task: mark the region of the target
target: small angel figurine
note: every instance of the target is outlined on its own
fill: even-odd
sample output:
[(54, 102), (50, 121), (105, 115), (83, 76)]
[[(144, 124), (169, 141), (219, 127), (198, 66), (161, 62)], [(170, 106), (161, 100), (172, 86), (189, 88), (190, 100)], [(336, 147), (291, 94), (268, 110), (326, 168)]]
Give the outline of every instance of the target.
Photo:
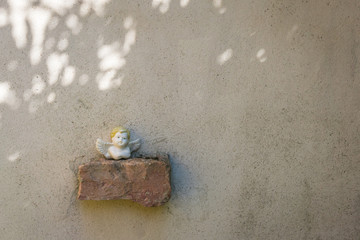
[(130, 142), (130, 131), (120, 126), (113, 129), (110, 135), (111, 137), (112, 143), (109, 143), (102, 140), (98, 138), (96, 142), (96, 149), (105, 156), (106, 159), (115, 159), (113, 160), (125, 159), (129, 158), (131, 156), (131, 152), (135, 151), (139, 149), (141, 144), (140, 139)]

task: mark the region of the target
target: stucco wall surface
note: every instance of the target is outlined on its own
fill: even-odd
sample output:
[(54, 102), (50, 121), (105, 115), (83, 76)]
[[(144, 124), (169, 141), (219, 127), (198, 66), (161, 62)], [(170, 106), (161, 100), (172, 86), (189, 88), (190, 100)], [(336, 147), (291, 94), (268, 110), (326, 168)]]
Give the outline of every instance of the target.
[[(272, 0), (254, 1), (220, 0), (208, 1), (186, 0), (118, 1), (113, 0), (53, 1), (0, 0), (0, 239), (128, 239), (353, 239), (358, 239), (360, 234), (360, 23), (360, 1), (356, 0)], [(100, 156), (95, 149), (95, 139), (100, 137), (108, 141), (111, 129), (118, 125), (129, 127), (133, 138), (142, 138), (141, 153), (167, 152), (172, 162), (173, 196), (167, 205), (155, 208), (146, 208), (128, 201), (80, 201), (76, 199), (77, 183), (76, 172), (77, 166)]]

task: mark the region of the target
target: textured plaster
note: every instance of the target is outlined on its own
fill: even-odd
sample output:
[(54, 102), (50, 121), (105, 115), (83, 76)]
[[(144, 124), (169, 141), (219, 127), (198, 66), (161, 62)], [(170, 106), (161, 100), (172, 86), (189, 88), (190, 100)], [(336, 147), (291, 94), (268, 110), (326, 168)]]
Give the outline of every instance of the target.
[[(329, 1), (297, 1), (291, 0), (241, 1), (233, 0), (94, 1), (93, 10), (88, 11), (89, 1), (67, 5), (61, 0), (42, 8), (16, 4), (27, 1), (0, 1), (0, 220), (0, 239), (9, 239), (211, 239), (357, 239), (360, 234), (360, 122), (360, 44), (359, 0)], [(134, 137), (143, 139), (141, 153), (167, 152), (171, 156), (173, 192), (170, 202), (163, 206), (149, 209), (128, 201), (76, 201), (77, 182), (76, 173), (77, 166), (100, 156), (95, 149), (95, 139), (109, 140), (108, 131), (119, 125), (129, 128)]]

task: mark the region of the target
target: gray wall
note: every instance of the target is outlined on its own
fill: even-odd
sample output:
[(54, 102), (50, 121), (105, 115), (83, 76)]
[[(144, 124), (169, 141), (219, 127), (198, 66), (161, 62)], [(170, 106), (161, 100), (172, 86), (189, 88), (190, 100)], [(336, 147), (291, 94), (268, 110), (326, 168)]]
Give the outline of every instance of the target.
[[(277, 0), (251, 1), (224, 0), (206, 1), (189, 0), (117, 1), (101, 0), (91, 6), (91, 1), (76, 3), (50, 0), (39, 3), (0, 0), (0, 139), (0, 239), (269, 239), (357, 239), (360, 234), (360, 146), (359, 122), (360, 112), (360, 0), (312, 1)], [(76, 166), (101, 156), (95, 151), (95, 140), (99, 137), (108, 140), (111, 129), (119, 124), (128, 127), (135, 138), (144, 140), (140, 153), (168, 152), (172, 165), (173, 195), (169, 203), (159, 208), (146, 208), (128, 201), (76, 201)]]

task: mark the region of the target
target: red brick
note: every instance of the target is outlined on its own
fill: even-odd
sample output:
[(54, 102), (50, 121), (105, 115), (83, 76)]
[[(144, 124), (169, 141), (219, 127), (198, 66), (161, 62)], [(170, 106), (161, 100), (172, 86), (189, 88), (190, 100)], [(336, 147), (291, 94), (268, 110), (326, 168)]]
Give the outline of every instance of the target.
[(170, 172), (170, 163), (167, 155), (164, 156), (160, 155), (155, 158), (136, 158), (118, 161), (101, 159), (100, 161), (91, 162), (80, 166), (78, 171), (79, 185), (78, 200), (103, 200), (128, 199), (141, 204), (146, 207), (161, 206), (169, 200), (171, 195)]

